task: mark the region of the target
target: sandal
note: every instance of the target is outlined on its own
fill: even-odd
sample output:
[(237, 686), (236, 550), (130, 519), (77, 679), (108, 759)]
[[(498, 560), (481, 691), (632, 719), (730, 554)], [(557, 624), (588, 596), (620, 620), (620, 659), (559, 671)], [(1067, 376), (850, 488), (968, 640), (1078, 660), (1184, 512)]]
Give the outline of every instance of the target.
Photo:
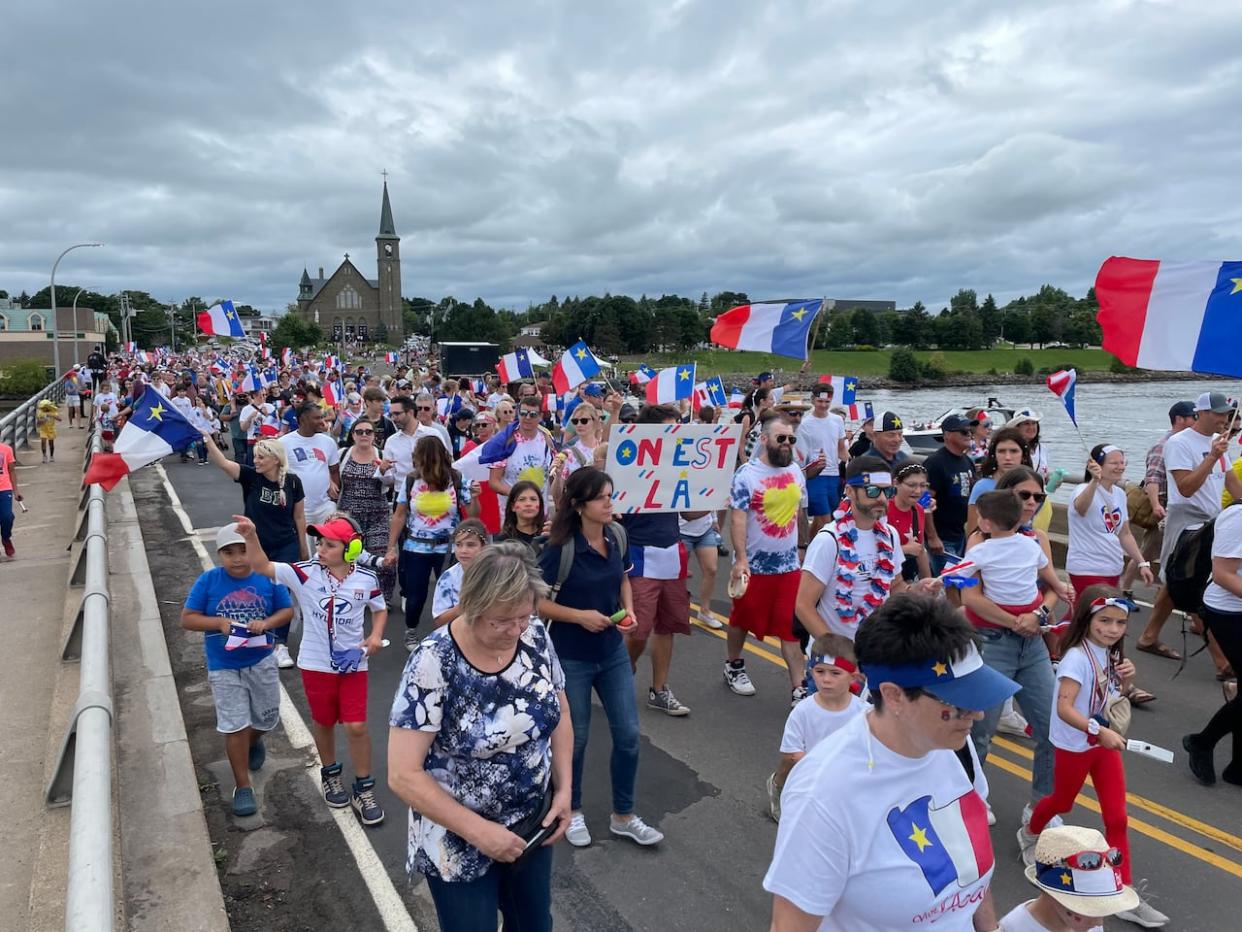
[(1179, 661), (1182, 659), (1181, 655), (1174, 649), (1160, 641), (1156, 641), (1146, 645), (1139, 643), (1135, 644), (1138, 650), (1172, 660)]
[(1131, 686), (1124, 695), (1129, 699), (1132, 706), (1140, 706), (1154, 701), (1157, 697), (1153, 694), (1137, 686)]
[(1224, 682), (1232, 679), (1236, 679), (1236, 674), (1231, 666), (1227, 665), (1224, 669), (1217, 672), (1215, 676), (1217, 681)]

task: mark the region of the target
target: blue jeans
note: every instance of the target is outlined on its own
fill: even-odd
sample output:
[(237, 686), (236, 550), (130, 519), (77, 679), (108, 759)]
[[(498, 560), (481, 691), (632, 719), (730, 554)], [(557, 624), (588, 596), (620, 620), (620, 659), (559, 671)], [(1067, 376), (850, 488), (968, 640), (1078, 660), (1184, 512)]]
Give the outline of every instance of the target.
[(518, 866), (495, 862), (483, 876), (475, 880), (451, 882), (428, 876), (427, 883), (434, 902), (440, 927), (453, 932), (497, 932), (497, 912), (503, 916), (503, 932), (549, 932), (552, 928), (550, 887), (553, 862), (553, 846), (542, 847)]
[(13, 501), (13, 492), (7, 490), (0, 492), (0, 539), (7, 542), (11, 539), (14, 522)]
[(447, 557), (447, 553), (422, 553), (402, 549), (398, 559), (398, 576), (405, 601), (405, 622), (407, 630), (414, 630), (418, 625), (431, 588), (431, 580), (433, 572), (437, 580), (444, 571), (444, 564)]
[(940, 575), (947, 566), (960, 562), (965, 546), (965, 537), (949, 537), (942, 534), (940, 538), (944, 548), (944, 554), (930, 554), (932, 563), (932, 571), (934, 575)]
[(592, 689), (598, 694), (610, 728), (612, 743), (610, 771), (614, 813), (622, 817), (633, 812), (633, 799), (639, 753), (639, 726), (633, 674), (628, 653), (623, 642), (618, 642), (614, 653), (598, 662), (561, 658), (574, 735), (572, 770), (571, 806), (575, 811), (580, 810), (583, 763), (590, 732)]
[[(1036, 745), (1033, 770), (1032, 803), (1053, 792), (1054, 750), (1049, 739), (1049, 726), (1056, 681), (1047, 649), (1041, 636), (1025, 637), (1008, 630), (980, 628), (982, 658), (987, 665), (1018, 682), (1022, 688), (1014, 697), (1031, 727)], [(972, 727), (972, 736), (980, 761), (986, 760), (992, 737), (996, 730), (1002, 707), (998, 706), (986, 712), (985, 717)]]

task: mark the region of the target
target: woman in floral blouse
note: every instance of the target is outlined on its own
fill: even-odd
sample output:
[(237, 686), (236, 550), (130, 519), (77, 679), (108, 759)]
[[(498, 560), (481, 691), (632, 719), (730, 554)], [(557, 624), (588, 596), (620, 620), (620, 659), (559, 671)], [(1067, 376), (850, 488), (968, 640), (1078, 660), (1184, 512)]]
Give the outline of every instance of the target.
[[(525, 545), (502, 542), (483, 551), (463, 573), (459, 616), (421, 641), (408, 659), (390, 716), (389, 779), (391, 788), (411, 807), (406, 869), (425, 874), (442, 929), (495, 931), (499, 911), (506, 927), (532, 931), (551, 930), (552, 843), (562, 836), (570, 815), (572, 732), (561, 668), (547, 631), (532, 612), (547, 590)], [(547, 839), (528, 848), (525, 839), (542, 825), (552, 829)]]

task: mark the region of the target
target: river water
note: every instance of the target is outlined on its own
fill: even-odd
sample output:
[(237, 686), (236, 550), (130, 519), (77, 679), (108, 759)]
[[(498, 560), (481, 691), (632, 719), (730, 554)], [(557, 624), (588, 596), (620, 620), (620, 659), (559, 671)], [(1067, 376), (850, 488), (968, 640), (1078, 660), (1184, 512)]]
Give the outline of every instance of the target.
[[(1079, 383), (1076, 394), (1077, 423), (1088, 448), (1106, 441), (1127, 451), (1127, 479), (1142, 480), (1146, 451), (1169, 427), (1168, 408), (1179, 399), (1193, 402), (1202, 391), (1219, 391), (1236, 398), (1241, 393), (1237, 381), (1226, 379), (1121, 383)], [(857, 399), (872, 402), (877, 418), (886, 410), (895, 411), (906, 424), (937, 417), (951, 407), (981, 405), (991, 397), (1014, 409), (1030, 408), (1041, 413), (1041, 442), (1046, 444), (1050, 466), (1063, 468), (1070, 474), (1053, 499), (1068, 502), (1070, 488), (1085, 469), (1086, 454), (1061, 401), (1044, 386), (1036, 385), (898, 390), (868, 390), (862, 378)], [(1229, 456), (1234, 459), (1242, 450), (1236, 446)]]

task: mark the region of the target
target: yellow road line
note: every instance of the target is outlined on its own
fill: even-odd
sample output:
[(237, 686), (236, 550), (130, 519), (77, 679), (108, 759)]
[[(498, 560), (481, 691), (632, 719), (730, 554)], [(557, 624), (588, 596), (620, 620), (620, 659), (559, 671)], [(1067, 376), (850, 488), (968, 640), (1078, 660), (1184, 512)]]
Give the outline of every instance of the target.
[[(1140, 809), (1179, 825), (1183, 828), (1197, 833), (1218, 843), (1242, 852), (1242, 839), (1225, 831), (1149, 799), (1132, 793), (1127, 793), (1126, 798), (1130, 806)], [(1034, 750), (996, 735), (992, 738), (992, 744), (1005, 749), (1028, 760), (1033, 760)], [(1088, 779), (1087, 784), (1092, 785), (1092, 781)]]
[[(1135, 794), (1127, 793), (1127, 801), (1131, 806), (1141, 809), (1238, 851), (1242, 851), (1242, 838), (1232, 835), (1175, 810)], [(1127, 823), (1137, 831), (1238, 877), (1242, 877), (1242, 865), (1174, 835), (1144, 820), (1130, 817)], [(987, 763), (1030, 781), (1033, 775), (1030, 770), (999, 755), (990, 753)], [(992, 746), (1005, 749), (1029, 760), (1033, 759), (1034, 751), (999, 736), (993, 736)], [(786, 668), (783, 658), (755, 646), (748, 641), (743, 649), (764, 658), (775, 665)], [(1098, 802), (1092, 798), (1079, 793), (1076, 802), (1097, 813), (1101, 811)], [(695, 620), (694, 624), (711, 635), (725, 640), (726, 635)]]
[[(1128, 826), (1134, 830), (1237, 877), (1242, 878), (1242, 864), (1232, 861), (1191, 842), (1186, 841), (1141, 819), (1128, 817)], [(995, 754), (990, 754), (986, 763), (1028, 781), (1033, 778), (1030, 770)], [(1081, 794), (1074, 800), (1078, 804), (1097, 813), (1102, 812), (1099, 803), (1094, 799)]]
[[(710, 615), (718, 620), (728, 627), (729, 622), (729, 618), (709, 608), (707, 610)], [(768, 636), (763, 639), (763, 642), (779, 649), (780, 641), (776, 637)], [(700, 604), (692, 601), (689, 606), (695, 611), (700, 613), (702, 609)], [(701, 625), (705, 630), (716, 630)]]

